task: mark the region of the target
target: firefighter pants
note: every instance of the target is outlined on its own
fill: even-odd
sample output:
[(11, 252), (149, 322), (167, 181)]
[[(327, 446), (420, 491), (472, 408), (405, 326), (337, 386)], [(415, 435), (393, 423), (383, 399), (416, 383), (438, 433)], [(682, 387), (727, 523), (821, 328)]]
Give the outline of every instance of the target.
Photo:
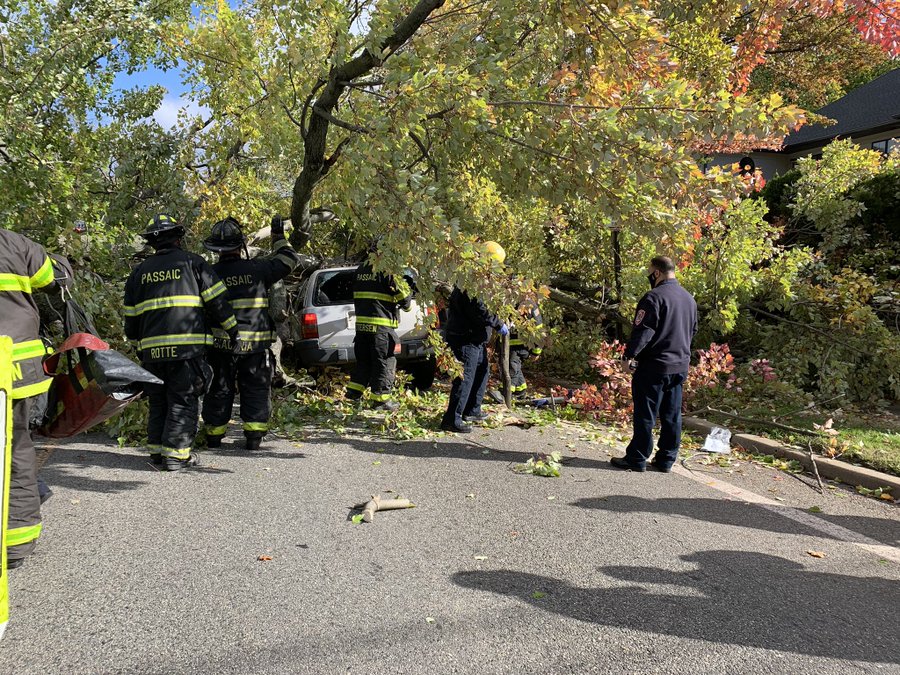
[(31, 408), (34, 400), (28, 398), (13, 401), (13, 426), (11, 476), (9, 494), (8, 528), (6, 538), (8, 560), (22, 560), (33, 551), (41, 531), (40, 499), (37, 478), (37, 460), (30, 428)]
[(148, 447), (151, 453), (158, 453), (165, 457), (182, 460), (188, 459), (196, 435), (199, 417), (200, 398), (207, 389), (211, 379), (211, 370), (204, 357), (196, 357), (188, 360), (148, 362), (142, 366), (162, 380), (164, 385), (152, 385), (147, 388), (149, 402)]
[(527, 350), (514, 348), (510, 348), (509, 363), (511, 390), (514, 397), (520, 398), (525, 396), (527, 389), (527, 385), (523, 369), (523, 363), (529, 353)]
[(273, 372), (273, 358), (268, 350), (238, 356), (222, 351), (209, 352), (208, 359), (213, 371), (211, 389), (204, 399), (202, 415), (207, 434), (213, 436), (223, 436), (231, 417), (236, 391), (240, 393), (240, 415), (245, 435), (249, 437), (262, 437), (268, 430), (268, 424), (271, 411), (270, 394)]
[(487, 386), (489, 377), (489, 364), (487, 350), (487, 343), (478, 344), (450, 345), (454, 355), (463, 364), (463, 377), (454, 379), (449, 399), (448, 409), (443, 417), (442, 424), (448, 424), (460, 426), (464, 423), (463, 416), (477, 416), (482, 413), (481, 406)]
[(375, 333), (357, 332), (354, 342), (356, 368), (347, 389), (347, 397), (351, 399), (359, 399), (367, 388), (371, 389), (373, 401), (383, 402), (388, 400), (395, 380), (396, 366), (395, 348), (399, 340), (393, 330), (383, 330)]

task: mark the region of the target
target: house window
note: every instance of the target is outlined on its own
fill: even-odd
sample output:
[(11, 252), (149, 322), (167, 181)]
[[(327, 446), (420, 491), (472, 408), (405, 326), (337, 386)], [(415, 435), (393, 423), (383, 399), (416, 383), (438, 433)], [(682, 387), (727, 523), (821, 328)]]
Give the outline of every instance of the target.
[(897, 139), (887, 139), (885, 140), (872, 142), (871, 147), (874, 150), (880, 151), (884, 154), (887, 154), (896, 148), (900, 146), (900, 141)]

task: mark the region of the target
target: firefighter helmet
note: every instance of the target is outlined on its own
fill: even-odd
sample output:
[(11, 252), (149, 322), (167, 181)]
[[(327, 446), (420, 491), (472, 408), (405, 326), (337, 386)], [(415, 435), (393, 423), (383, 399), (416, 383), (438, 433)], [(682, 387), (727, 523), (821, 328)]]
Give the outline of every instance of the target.
[(184, 227), (172, 216), (165, 214), (156, 214), (148, 221), (145, 231), (140, 235), (147, 240), (177, 238), (185, 235)]
[(209, 236), (203, 242), (204, 247), (208, 250), (215, 252), (226, 252), (235, 250), (241, 248), (246, 241), (239, 223), (234, 217), (228, 217), (215, 223)]
[(506, 253), (502, 246), (496, 242), (492, 241), (487, 241), (484, 245), (485, 252), (497, 262), (501, 264), (505, 261)]

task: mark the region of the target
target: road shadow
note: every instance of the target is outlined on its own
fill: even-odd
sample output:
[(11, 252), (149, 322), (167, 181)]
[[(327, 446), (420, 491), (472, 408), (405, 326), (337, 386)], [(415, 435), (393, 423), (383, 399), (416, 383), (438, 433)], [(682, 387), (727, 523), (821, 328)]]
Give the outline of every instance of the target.
[[(628, 586), (583, 588), (555, 578), (510, 570), (458, 572), (451, 580), (460, 587), (510, 596), (544, 611), (594, 624), (641, 631), (653, 635), (665, 635), (717, 643), (792, 652), (812, 656), (871, 662), (900, 663), (900, 642), (897, 631), (896, 612), (900, 582), (874, 577), (859, 577), (808, 571), (796, 562), (766, 554), (735, 551), (709, 551), (682, 556), (682, 560), (696, 565), (696, 571), (674, 571), (649, 567), (615, 566), (599, 570), (612, 579), (633, 584)], [(677, 593), (657, 585), (676, 587)]]
[[(392, 441), (344, 436), (336, 438), (332, 435), (312, 433), (303, 439), (306, 444), (325, 443), (339, 443), (359, 451), (375, 455), (389, 455), (419, 458), (438, 458), (513, 463), (523, 463), (538, 454), (538, 450), (527, 452), (510, 448), (496, 448), (478, 443), (465, 441), (462, 435), (451, 437), (447, 440), (441, 439)], [(569, 468), (581, 468), (597, 470), (605, 470), (622, 473), (610, 465), (609, 460), (590, 459), (576, 456), (563, 456), (563, 466)]]
[(891, 546), (900, 545), (900, 520), (884, 519), (859, 516), (847, 516), (824, 514), (809, 515), (823, 521), (823, 529), (807, 526), (785, 514), (799, 511), (790, 507), (762, 507), (742, 501), (706, 498), (645, 498), (627, 495), (610, 495), (605, 497), (587, 498), (574, 501), (569, 505), (581, 508), (607, 511), (615, 513), (651, 513), (680, 516), (706, 522), (788, 534), (797, 534), (838, 539), (837, 535), (829, 533), (826, 523), (832, 523), (869, 538)]
[(85, 475), (84, 469), (88, 467), (100, 467), (106, 469), (121, 469), (144, 472), (155, 470), (146, 458), (104, 450), (88, 450), (81, 448), (67, 448), (57, 447), (39, 471), (40, 476), (51, 488), (58, 487), (70, 488), (74, 490), (115, 494), (139, 488), (147, 484), (146, 480), (122, 480), (106, 479)]

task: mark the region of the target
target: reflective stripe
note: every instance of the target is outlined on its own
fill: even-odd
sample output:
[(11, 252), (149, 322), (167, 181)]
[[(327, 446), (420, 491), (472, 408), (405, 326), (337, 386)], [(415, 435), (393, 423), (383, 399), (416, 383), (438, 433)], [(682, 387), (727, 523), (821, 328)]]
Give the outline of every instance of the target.
[(348, 389), (360, 392), (365, 392), (365, 386), (355, 382), (350, 381), (347, 385), (347, 389)]
[(145, 349), (163, 346), (190, 345), (204, 345), (211, 344), (212, 340), (211, 336), (204, 334), (178, 334), (176, 335), (163, 335), (147, 338), (140, 341), (140, 349)]
[(200, 297), (196, 295), (180, 295), (176, 296), (170, 296), (146, 300), (134, 306), (124, 306), (124, 313), (126, 317), (136, 317), (146, 312), (161, 309), (176, 307), (202, 307), (203, 304)]
[(19, 400), (39, 395), (47, 391), (51, 387), (52, 379), (49, 378), (40, 382), (20, 387), (14, 386), (12, 390), (12, 398), (15, 400)]
[(226, 292), (226, 288), (220, 280), (208, 289), (201, 292), (201, 296), (203, 300), (207, 302), (213, 299)]
[(227, 331), (237, 326), (237, 322), (236, 318), (232, 315), (222, 323), (222, 328)]
[(513, 385), (510, 389), (514, 392), (519, 392), (526, 391), (527, 389), (527, 384), (524, 384), (520, 385)]
[(387, 400), (391, 397), (389, 393), (381, 394), (377, 394), (373, 393), (372, 395), (371, 393), (371, 398), (376, 401), (382, 402)]
[(542, 354), (543, 349), (539, 347), (532, 349), (532, 353), (535, 355), (539, 355)]
[(43, 357), (46, 353), (52, 353), (52, 350), (48, 350), (41, 339), (33, 340), (16, 343), (13, 347), (12, 353), (13, 357), (13, 362), (39, 357)]
[(31, 293), (31, 281), (29, 277), (8, 273), (0, 273), (0, 291)]
[(357, 316), (356, 321), (357, 324), (361, 324), (379, 326), (384, 326), (394, 328), (399, 327), (399, 321), (380, 317), (373, 317)]
[(234, 309), (245, 309), (264, 308), (268, 308), (269, 303), (267, 298), (251, 298), (247, 299), (239, 299), (231, 300), (231, 304)]
[(206, 435), (219, 436), (224, 435), (227, 431), (228, 426), (227, 423), (225, 425), (217, 426), (206, 426)]
[(35, 289), (39, 289), (47, 286), (54, 281), (54, 271), (51, 259), (47, 256), (41, 267), (35, 274), (31, 276), (30, 281), (31, 288)]
[(28, 543), (34, 541), (40, 536), (42, 529), (42, 523), (38, 523), (37, 525), (8, 529), (6, 533), (5, 544), (8, 547), (16, 546)]
[(361, 299), (377, 300), (394, 303), (395, 297), (391, 295), (377, 292), (358, 291), (353, 294), (354, 300)]
[(178, 449), (163, 447), (161, 449), (161, 453), (163, 456), (181, 460), (187, 460), (190, 456), (190, 448)]
[[(272, 340), (276, 339), (272, 331), (253, 332), (249, 331), (239, 331), (239, 338), (243, 341), (250, 342)], [(224, 330), (213, 328), (212, 331), (214, 337), (221, 339), (228, 338), (229, 336)]]
[(146, 448), (149, 454), (161, 454), (162, 445), (152, 444), (147, 444)]
[(298, 263), (298, 261), (294, 258), (285, 254), (279, 253), (274, 256), (274, 259), (282, 263), (291, 268), (295, 268)]
[(247, 422), (243, 424), (243, 430), (246, 431), (262, 431), (260, 432), (268, 431), (269, 426), (268, 423)]
[(510, 339), (509, 343), (511, 347), (514, 346), (524, 346), (524, 340), (516, 338), (517, 339)]

